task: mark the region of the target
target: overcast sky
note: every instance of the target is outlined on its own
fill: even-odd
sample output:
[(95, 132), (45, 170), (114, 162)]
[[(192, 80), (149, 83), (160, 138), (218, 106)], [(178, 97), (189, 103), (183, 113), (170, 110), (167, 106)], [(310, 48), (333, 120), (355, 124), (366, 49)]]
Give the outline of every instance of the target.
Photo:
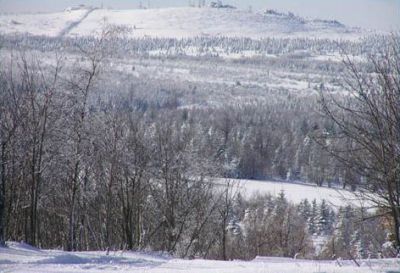
[[(251, 5), (255, 11), (267, 8), (285, 11), (291, 11), (298, 15), (309, 17), (325, 19), (336, 19), (346, 24), (353, 26), (360, 26), (365, 28), (392, 31), (400, 30), (400, 0), (225, 0), (224, 3), (232, 4), (242, 9), (246, 9)], [(71, 6), (83, 3), (84, 4), (99, 6), (103, 3), (105, 7), (122, 8), (137, 8), (140, 2), (153, 8), (175, 6), (187, 6), (189, 1), (196, 2), (199, 0), (97, 0), (0, 0), (0, 12), (42, 12), (59, 11)]]

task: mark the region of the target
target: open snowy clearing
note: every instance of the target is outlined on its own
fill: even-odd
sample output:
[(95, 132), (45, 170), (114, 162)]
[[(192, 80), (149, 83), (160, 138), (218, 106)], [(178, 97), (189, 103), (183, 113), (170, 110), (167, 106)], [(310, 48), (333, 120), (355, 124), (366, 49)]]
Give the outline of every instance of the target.
[(306, 19), (290, 14), (275, 12), (264, 13), (260, 12), (251, 12), (233, 9), (193, 8), (184, 8), (145, 9), (127, 10), (95, 9), (72, 10), (50, 14), (24, 14), (0, 15), (0, 33), (29, 33), (35, 35), (62, 36), (90, 36), (100, 32), (101, 28), (105, 23), (121, 27), (128, 31), (128, 36), (135, 37), (150, 37), (183, 38), (202, 36), (246, 37), (257, 39), (271, 37), (300, 37), (336, 39), (357, 39), (366, 33), (357, 28), (347, 27), (336, 21)]
[(273, 196), (278, 196), (283, 191), (287, 199), (291, 202), (297, 204), (306, 199), (310, 202), (315, 199), (318, 203), (325, 199), (332, 207), (337, 208), (341, 206), (351, 205), (359, 207), (370, 207), (372, 204), (362, 200), (353, 193), (347, 190), (334, 188), (320, 187), (314, 184), (308, 184), (289, 182), (267, 181), (250, 180), (224, 179), (217, 179), (218, 183), (224, 184), (229, 182), (235, 187), (246, 197), (250, 197), (255, 194), (270, 194)]
[(184, 272), (198, 273), (202, 272), (213, 273), (222, 273), (226, 272), (233, 273), (303, 273), (354, 273), (359, 272), (365, 273), (380, 272), (384, 273), (395, 272), (400, 272), (400, 259), (364, 260), (358, 261), (361, 266), (357, 267), (353, 261), (319, 261), (292, 259), (288, 258), (259, 257), (251, 261), (231, 261), (227, 262), (197, 259), (189, 260), (175, 259), (167, 256), (130, 252), (110, 252), (108, 256), (103, 252), (79, 252), (69, 253), (61, 251), (47, 250), (40, 250), (25, 244), (10, 242), (8, 248), (0, 248), (0, 273), (26, 273), (33, 272), (37, 273), (76, 272), (100, 272), (104, 273), (113, 272), (132, 272), (161, 273)]

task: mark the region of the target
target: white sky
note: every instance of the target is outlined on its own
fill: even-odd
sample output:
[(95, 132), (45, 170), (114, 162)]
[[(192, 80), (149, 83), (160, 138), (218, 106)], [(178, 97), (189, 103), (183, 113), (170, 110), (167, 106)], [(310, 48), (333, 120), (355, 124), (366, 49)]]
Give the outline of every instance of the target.
[[(335, 19), (351, 26), (359, 26), (364, 28), (391, 31), (400, 31), (400, 0), (225, 0), (224, 3), (232, 4), (242, 9), (246, 9), (251, 5), (255, 11), (267, 8), (293, 12), (298, 15), (308, 17), (326, 19)], [(0, 0), (0, 12), (43, 12), (58, 11), (62, 10), (66, 7), (76, 5), (81, 3), (90, 5), (99, 6), (103, 3), (105, 7), (122, 8), (137, 8), (140, 2), (144, 5), (149, 5), (153, 8), (175, 6), (187, 6), (189, 1), (196, 2), (199, 0), (97, 0)], [(205, 1), (210, 3), (210, 0)]]

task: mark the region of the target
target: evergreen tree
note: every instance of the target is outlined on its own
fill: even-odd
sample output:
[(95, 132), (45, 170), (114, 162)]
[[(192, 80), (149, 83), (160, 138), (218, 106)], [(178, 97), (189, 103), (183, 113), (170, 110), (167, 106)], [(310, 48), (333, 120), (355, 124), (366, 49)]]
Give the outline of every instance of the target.
[(313, 235), (317, 233), (318, 231), (317, 223), (318, 217), (318, 208), (316, 199), (315, 198), (312, 202), (311, 212), (307, 222), (308, 222), (308, 227), (309, 233)]
[(308, 200), (309, 199), (304, 199), (303, 202), (302, 200), (298, 206), (298, 210), (300, 214), (306, 222), (310, 217), (311, 215), (311, 206)]
[(325, 200), (323, 199), (319, 207), (318, 214), (316, 221), (317, 229), (318, 234), (325, 235), (329, 234), (331, 222), (330, 224), (330, 210)]

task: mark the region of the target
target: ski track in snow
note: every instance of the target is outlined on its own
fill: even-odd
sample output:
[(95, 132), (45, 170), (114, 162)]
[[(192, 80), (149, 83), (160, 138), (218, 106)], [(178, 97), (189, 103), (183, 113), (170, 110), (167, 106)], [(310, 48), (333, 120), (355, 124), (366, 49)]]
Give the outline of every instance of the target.
[(272, 257), (258, 257), (251, 261), (218, 261), (197, 259), (193, 260), (176, 259), (155, 253), (150, 253), (111, 251), (109, 255), (104, 252), (76, 252), (70, 253), (54, 250), (40, 250), (22, 243), (8, 242), (9, 248), (0, 248), (0, 273), (70, 273), (74, 272), (107, 273), (115, 272), (170, 273), (182, 272), (199, 273), (310, 273), (376, 273), (399, 272), (400, 266), (400, 259), (360, 260), (361, 267), (357, 267), (352, 261), (319, 261)]
[(86, 13), (84, 13), (82, 17), (79, 20), (71, 22), (65, 28), (61, 30), (58, 36), (60, 37), (64, 37), (64, 36), (69, 34), (73, 29), (79, 26), (90, 14), (91, 13), (96, 9), (92, 8), (90, 9), (88, 9)]

